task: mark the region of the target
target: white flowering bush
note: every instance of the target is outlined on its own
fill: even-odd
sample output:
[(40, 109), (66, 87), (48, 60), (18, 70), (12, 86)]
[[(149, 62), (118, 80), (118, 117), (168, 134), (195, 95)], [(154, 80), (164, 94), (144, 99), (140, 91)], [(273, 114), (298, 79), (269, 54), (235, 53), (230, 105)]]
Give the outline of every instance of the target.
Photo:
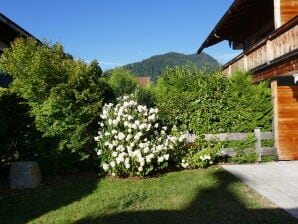
[(146, 176), (153, 172), (166, 168), (169, 162), (175, 155), (175, 151), (184, 140), (184, 135), (179, 136), (167, 135), (168, 129), (166, 126), (161, 126), (158, 122), (158, 108), (149, 108), (138, 104), (132, 95), (119, 98), (117, 104), (105, 104), (101, 116), (100, 129), (95, 139), (98, 145), (96, 151), (100, 161), (100, 165), (103, 170), (113, 176)]

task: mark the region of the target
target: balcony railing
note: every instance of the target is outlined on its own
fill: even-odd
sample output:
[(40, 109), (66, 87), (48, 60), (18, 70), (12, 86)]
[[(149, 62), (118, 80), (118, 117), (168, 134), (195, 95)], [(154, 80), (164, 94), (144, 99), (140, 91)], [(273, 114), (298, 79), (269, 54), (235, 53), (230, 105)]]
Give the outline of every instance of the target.
[(254, 70), (260, 67), (264, 66), (269, 65), (274, 61), (297, 50), (298, 46), (298, 16), (297, 16), (291, 20), (265, 38), (260, 41), (252, 47), (241, 54), (223, 66), (223, 72), (229, 75), (234, 71), (237, 70), (245, 71)]

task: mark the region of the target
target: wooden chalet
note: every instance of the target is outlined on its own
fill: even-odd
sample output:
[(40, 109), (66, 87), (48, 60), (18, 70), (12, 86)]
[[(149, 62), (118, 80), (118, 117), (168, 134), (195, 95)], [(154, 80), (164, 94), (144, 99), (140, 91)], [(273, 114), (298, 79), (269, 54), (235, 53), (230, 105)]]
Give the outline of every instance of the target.
[(298, 25), (298, 0), (235, 0), (228, 10), (208, 36), (199, 49), (198, 53), (202, 52), (204, 48), (211, 46), (225, 40), (229, 41), (230, 45), (234, 49), (243, 49), (242, 53), (224, 65), (222, 70), (229, 76), (234, 70), (251, 71), (254, 83), (266, 80), (270, 80), (274, 107), (274, 123), (275, 143), (277, 150), (277, 155), (280, 160), (298, 160)]
[(151, 77), (136, 77), (136, 80), (138, 84), (142, 87), (148, 87), (151, 83)]

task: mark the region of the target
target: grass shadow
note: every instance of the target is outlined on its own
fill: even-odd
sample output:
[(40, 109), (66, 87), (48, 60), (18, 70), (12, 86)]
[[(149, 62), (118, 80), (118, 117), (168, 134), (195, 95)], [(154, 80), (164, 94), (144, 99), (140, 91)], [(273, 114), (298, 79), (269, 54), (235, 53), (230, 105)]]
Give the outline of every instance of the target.
[(197, 197), (191, 202), (189, 206), (181, 210), (166, 210), (128, 211), (115, 214), (111, 214), (103, 216), (93, 217), (86, 217), (73, 223), (78, 224), (97, 223), (106, 224), (104, 223), (114, 224), (135, 224), (140, 223), (145, 224), (149, 223), (176, 224), (193, 224), (197, 223), (220, 224), (248, 223), (255, 224), (276, 224), (291, 224), (298, 223), (298, 220), (290, 216), (284, 211), (278, 208), (272, 209), (252, 209), (247, 207), (241, 199), (241, 195), (235, 195), (232, 189), (233, 185), (240, 184), (240, 181), (230, 174), (223, 170), (219, 170), (212, 174), (216, 179), (217, 183), (214, 187), (201, 190), (197, 193)]
[(83, 173), (85, 174), (68, 175), (58, 176), (44, 179), (42, 185), (36, 189), (26, 190), (12, 190), (4, 192), (0, 192), (0, 223), (26, 223), (52, 211), (57, 210), (62, 207), (70, 204), (92, 193), (97, 186), (100, 180), (96, 173)]

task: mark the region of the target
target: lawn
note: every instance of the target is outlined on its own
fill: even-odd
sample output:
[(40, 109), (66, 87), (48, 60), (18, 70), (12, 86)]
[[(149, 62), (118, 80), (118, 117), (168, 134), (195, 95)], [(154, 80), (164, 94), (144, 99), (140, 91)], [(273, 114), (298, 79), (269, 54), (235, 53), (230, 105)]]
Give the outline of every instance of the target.
[(72, 223), (76, 224), (91, 223), (125, 223), (129, 224), (138, 223), (147, 223), (180, 224), (185, 223), (189, 224), (198, 223), (242, 223), (279, 224), (298, 223), (298, 221), (247, 187), (217, 165), (208, 169), (173, 172), (157, 177), (145, 179), (132, 178), (128, 179), (106, 178), (101, 179), (94, 175), (82, 175), (75, 177), (61, 178), (54, 181), (44, 180), (45, 184), (37, 189), (23, 192), (14, 192), (13, 194), (0, 196), (0, 223)]

